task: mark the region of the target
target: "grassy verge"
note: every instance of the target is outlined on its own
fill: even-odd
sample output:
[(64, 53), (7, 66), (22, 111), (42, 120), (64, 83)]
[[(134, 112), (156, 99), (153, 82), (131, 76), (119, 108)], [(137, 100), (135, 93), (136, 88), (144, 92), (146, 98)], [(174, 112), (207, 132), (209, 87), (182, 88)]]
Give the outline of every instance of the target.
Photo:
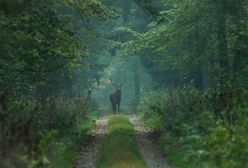
[(46, 166), (49, 168), (72, 168), (76, 157), (77, 151), (79, 147), (81, 142), (85, 140), (89, 135), (95, 122), (95, 116), (91, 116), (86, 120), (82, 120), (77, 123), (77, 127), (75, 128), (74, 132), (67, 135), (58, 139), (59, 140), (54, 141), (47, 146), (46, 156), (49, 161), (48, 165)]
[(104, 140), (97, 159), (97, 168), (147, 168), (147, 167), (140, 154), (138, 148), (136, 141), (133, 127), (129, 120), (124, 116), (122, 115), (113, 115), (108, 121), (108, 134)]

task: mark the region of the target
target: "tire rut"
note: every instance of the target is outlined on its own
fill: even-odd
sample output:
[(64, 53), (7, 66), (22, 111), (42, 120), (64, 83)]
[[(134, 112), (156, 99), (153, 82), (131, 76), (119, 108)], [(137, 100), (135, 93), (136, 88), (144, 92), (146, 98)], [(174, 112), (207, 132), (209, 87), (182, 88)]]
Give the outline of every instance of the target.
[(105, 136), (107, 128), (107, 120), (106, 118), (102, 118), (102, 119), (97, 120), (96, 125), (91, 134), (82, 144), (78, 153), (75, 160), (74, 168), (95, 168), (96, 166), (96, 157), (100, 147), (104, 136)]
[(172, 166), (171, 166), (166, 159), (166, 158), (163, 153), (159, 144), (156, 137), (154, 137), (154, 136), (151, 129), (146, 126), (146, 124), (135, 116), (129, 116), (129, 118), (132, 124), (133, 124), (136, 131), (137, 142), (139, 146), (141, 154), (142, 154), (143, 158), (146, 162), (149, 167), (152, 168), (176, 168)]

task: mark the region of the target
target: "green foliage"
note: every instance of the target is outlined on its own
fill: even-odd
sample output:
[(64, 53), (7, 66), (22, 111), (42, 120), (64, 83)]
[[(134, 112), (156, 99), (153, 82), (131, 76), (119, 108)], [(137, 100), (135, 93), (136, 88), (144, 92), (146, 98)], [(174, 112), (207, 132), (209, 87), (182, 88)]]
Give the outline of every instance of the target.
[(143, 116), (148, 124), (152, 129), (156, 129), (160, 130), (161, 122), (161, 114), (157, 112), (160, 110), (160, 106), (163, 102), (162, 95), (157, 92), (150, 92), (152, 93), (148, 93), (142, 96), (145, 97), (141, 100), (140, 104), (140, 108), (143, 113)]
[(110, 17), (110, 13), (109, 9), (100, 2), (101, 1), (95, 0), (82, 0), (78, 1), (72, 0), (65, 0), (61, 1), (66, 5), (73, 8), (73, 9), (81, 15), (84, 16), (88, 16), (86, 15), (92, 16), (96, 16), (102, 18)]
[(50, 161), (50, 164), (46, 167), (53, 168), (64, 168), (73, 167), (75, 157), (77, 153), (77, 148), (78, 150), (79, 145), (74, 142), (73, 141), (72, 139), (68, 138), (61, 140), (54, 143), (51, 143), (49, 146), (49, 152), (47, 155)]
[(54, 130), (50, 132), (43, 138), (42, 139), (39, 143), (38, 146), (39, 151), (38, 151), (41, 155), (45, 155), (47, 153), (46, 149), (47, 151), (47, 147), (51, 140), (56, 138), (57, 137), (59, 132), (56, 130)]
[[(62, 23), (55, 11), (50, 8), (49, 4), (42, 2), (31, 5), (27, 10), (23, 11), (16, 16), (8, 17), (4, 15), (0, 15), (0, 25), (1, 29), (0, 33), (2, 46), (0, 46), (2, 51), (0, 59), (1, 65), (0, 71), (2, 76), (0, 83), (1, 88), (14, 88), (10, 90), (13, 91), (18, 90), (22, 88), (22, 92), (26, 91), (25, 93), (31, 94), (33, 91), (38, 96), (43, 96), (55, 88), (60, 86), (53, 84), (62, 80), (65, 81), (72, 76), (72, 69), (80, 66), (81, 57), (80, 54), (80, 41), (69, 31), (65, 29), (66, 25)], [(56, 76), (56, 78), (52, 78), (51, 75)]]
[[(4, 1), (6, 6), (0, 7), (0, 11), (5, 9), (6, 13), (0, 12), (0, 108), (0, 167), (71, 167), (77, 145), (88, 135), (95, 121), (91, 117), (91, 105), (87, 102), (75, 103), (72, 99), (76, 91), (81, 94), (91, 86), (89, 75), (86, 71), (86, 59), (90, 54), (86, 49), (85, 44), (89, 45), (87, 39), (81, 39), (73, 29), (74, 20), (68, 21), (68, 15), (87, 15), (87, 19), (98, 18), (105, 18), (109, 17), (108, 9), (99, 2), (94, 0), (82, 1), (60, 1), (31, 0), (25, 3), (14, 1)], [(80, 86), (74, 92), (73, 87), (80, 84)], [(21, 9), (14, 13), (15, 8)], [(88, 30), (85, 26), (81, 30)], [(77, 77), (83, 81), (76, 81)], [(19, 2), (23, 7), (18, 6)]]
[(144, 119), (149, 126), (155, 130), (159, 130), (161, 134), (161, 141), (164, 151), (172, 162), (181, 167), (198, 167), (215, 168), (237, 167), (244, 168), (247, 164), (247, 151), (248, 147), (246, 143), (248, 137), (245, 132), (247, 129), (247, 109), (242, 109), (234, 108), (235, 112), (239, 114), (238, 119), (234, 125), (230, 125), (222, 120), (217, 120), (217, 122), (213, 112), (205, 111), (209, 108), (207, 100), (202, 103), (202, 94), (190, 86), (189, 88), (177, 89), (171, 89), (164, 91), (150, 93), (145, 95), (140, 106)]
[[(244, 24), (248, 17), (247, 10), (247, 4), (244, 0), (236, 1), (228, 1), (196, 0), (191, 1), (169, 0), (157, 2), (164, 4), (165, 8), (161, 10), (157, 18), (152, 21), (148, 27), (148, 31), (144, 33), (136, 32), (136, 37), (128, 41), (125, 45), (128, 51), (132, 51), (136, 54), (140, 56), (144, 64), (154, 79), (159, 84), (163, 84), (172, 85), (176, 87), (188, 84), (193, 81), (200, 89), (204, 89), (208, 86), (223, 90), (237, 89), (238, 86), (245, 87), (247, 81), (245, 75), (247, 68), (247, 60), (244, 55), (247, 55), (247, 25)], [(143, 1), (149, 4), (152, 1)], [(221, 76), (218, 76), (218, 71)]]
[[(7, 160), (11, 160), (19, 162), (19, 157), (25, 157), (26, 159), (22, 164), (27, 166), (30, 165), (36, 166), (41, 165), (49, 167), (69, 167), (73, 164), (73, 160), (76, 153), (76, 148), (82, 140), (83, 140), (88, 136), (95, 122), (95, 115), (88, 114), (88, 112), (80, 105), (74, 104), (74, 102), (67, 100), (58, 99), (56, 100), (53, 99), (45, 101), (47, 102), (42, 106), (35, 101), (16, 101), (11, 104), (7, 112), (1, 112), (0, 115), (3, 120), (0, 125), (1, 135), (0, 133), (1, 149), (2, 150), (8, 153), (1, 161), (0, 165), (10, 164)], [(85, 113), (87, 113), (89, 117), (86, 117)], [(28, 155), (30, 151), (33, 155)]]

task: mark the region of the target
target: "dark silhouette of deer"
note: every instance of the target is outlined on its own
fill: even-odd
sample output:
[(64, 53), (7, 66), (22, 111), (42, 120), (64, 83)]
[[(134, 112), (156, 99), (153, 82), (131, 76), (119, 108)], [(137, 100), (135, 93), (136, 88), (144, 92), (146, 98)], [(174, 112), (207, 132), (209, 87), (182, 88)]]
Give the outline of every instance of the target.
[(119, 83), (113, 83), (112, 79), (110, 76), (110, 81), (112, 85), (116, 88), (116, 91), (110, 95), (110, 99), (112, 107), (114, 114), (116, 113), (116, 105), (117, 107), (118, 112), (120, 110), (121, 96), (121, 91), (122, 87), (124, 84), (126, 80), (125, 81), (125, 76), (124, 78), (124, 82), (122, 83), (117, 84)]
[(80, 96), (72, 99), (75, 105), (78, 106), (82, 106), (87, 114), (90, 106), (91, 98), (91, 92), (92, 92), (90, 88), (88, 91), (88, 94), (85, 96)]

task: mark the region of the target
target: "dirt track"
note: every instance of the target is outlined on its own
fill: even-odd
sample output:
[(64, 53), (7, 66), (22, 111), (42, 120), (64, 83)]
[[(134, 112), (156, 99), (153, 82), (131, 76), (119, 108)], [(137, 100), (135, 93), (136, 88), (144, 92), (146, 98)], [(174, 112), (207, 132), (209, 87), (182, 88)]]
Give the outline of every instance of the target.
[(101, 119), (97, 120), (96, 125), (91, 135), (81, 146), (81, 148), (78, 153), (77, 157), (75, 161), (75, 168), (94, 168), (96, 167), (95, 162), (96, 164), (96, 156), (98, 152), (103, 138), (106, 133), (107, 125), (107, 121), (106, 117), (104, 118), (99, 118)]
[[(152, 133), (152, 130), (147, 127), (142, 121), (135, 116), (133, 115), (128, 115), (129, 118), (133, 125), (134, 125), (136, 132), (137, 141), (142, 155), (147, 164), (150, 168), (175, 168), (171, 166), (170, 166), (167, 161), (162, 152), (160, 147)], [(82, 144), (75, 161), (75, 168), (95, 168), (96, 158), (98, 152), (101, 145), (101, 143), (107, 131), (107, 116), (102, 116), (98, 121), (97, 119), (96, 125), (93, 131), (92, 130), (92, 135)]]
[(139, 146), (140, 150), (141, 153), (148, 166), (151, 168), (175, 168), (171, 166), (168, 163), (161, 150), (161, 148), (158, 143), (157, 138), (153, 136), (152, 130), (147, 127), (144, 123), (144, 122), (139, 119), (135, 116), (129, 116), (130, 120), (134, 126), (136, 131), (137, 142)]

